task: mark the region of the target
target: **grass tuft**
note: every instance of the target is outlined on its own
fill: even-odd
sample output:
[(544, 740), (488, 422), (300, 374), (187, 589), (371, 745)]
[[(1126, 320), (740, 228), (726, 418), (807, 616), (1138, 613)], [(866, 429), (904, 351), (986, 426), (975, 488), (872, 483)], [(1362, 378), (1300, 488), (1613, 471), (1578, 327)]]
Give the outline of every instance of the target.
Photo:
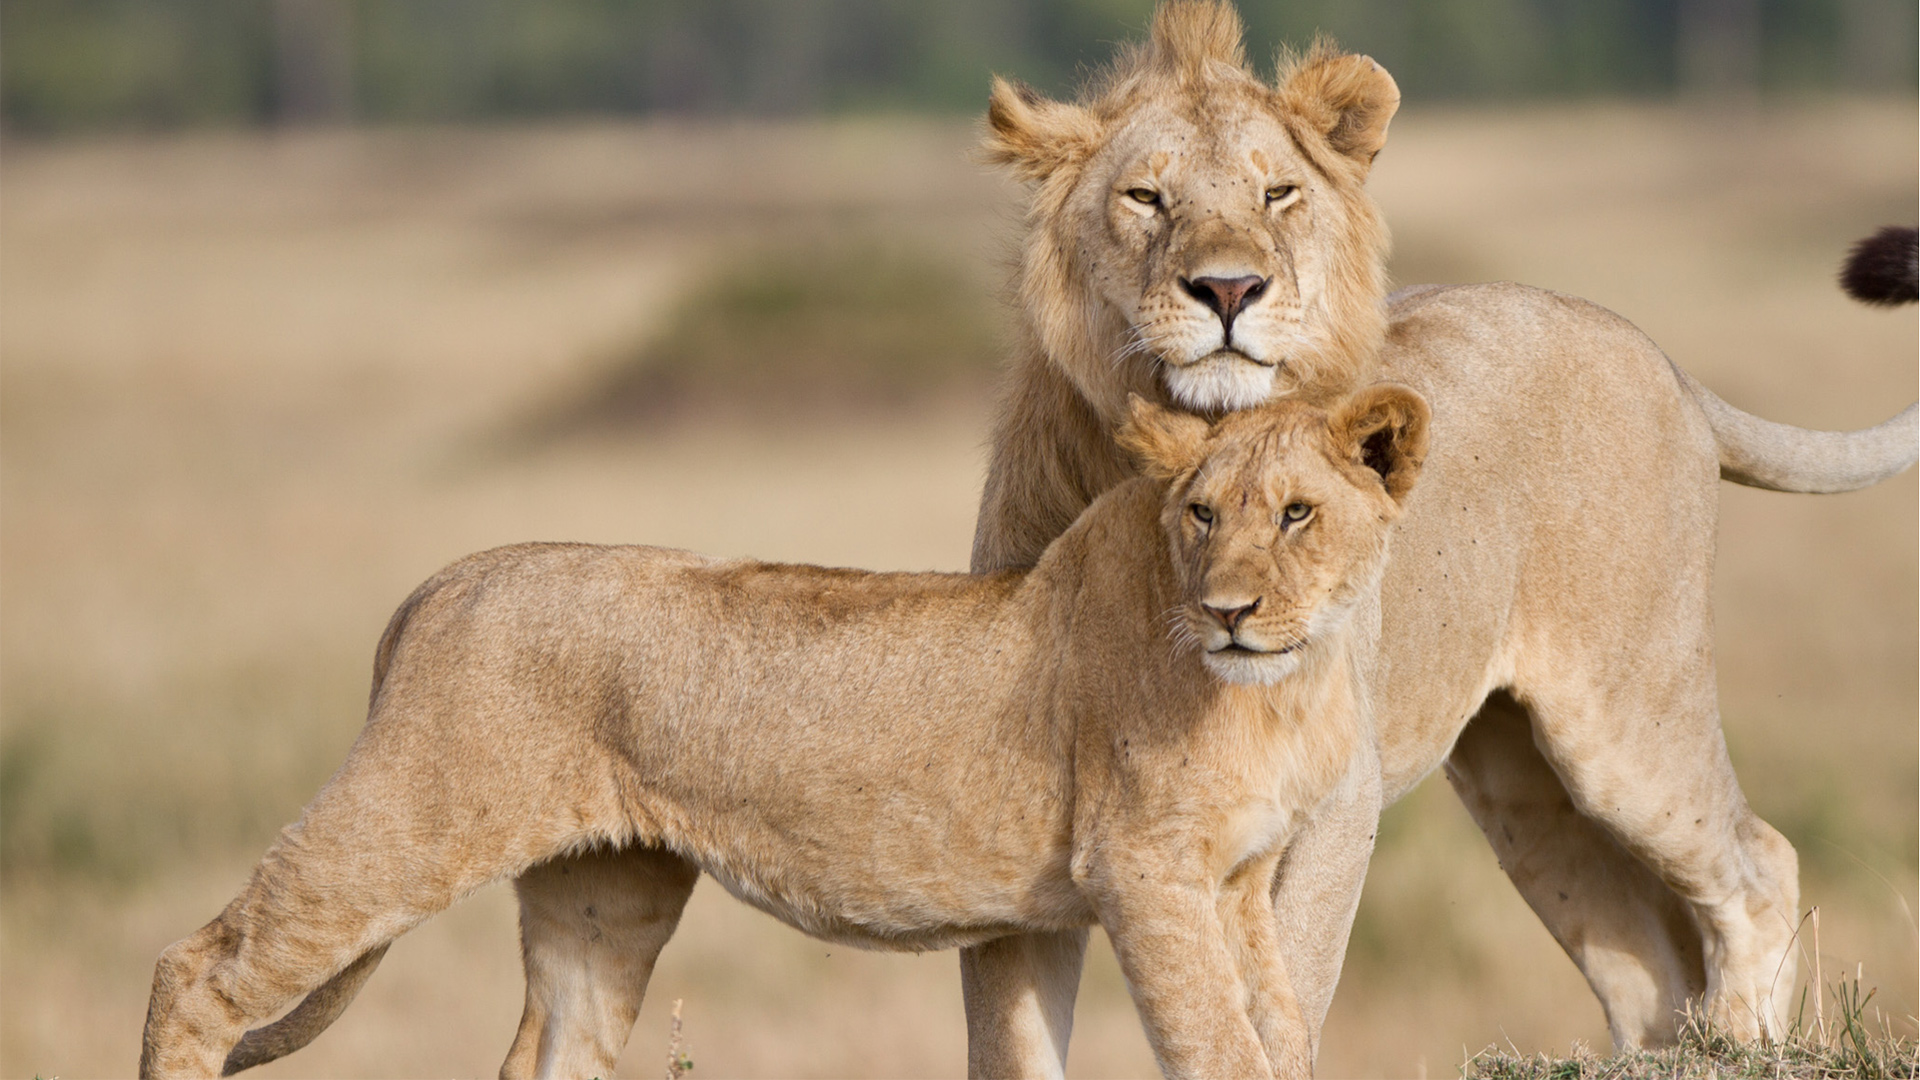
[(669, 1031), (668, 1060), (665, 1080), (679, 1080), (691, 1073), (694, 1067), (690, 1049), (683, 1041), (682, 1020), (683, 999), (675, 999), (672, 1008)]
[(1460, 1073), (1470, 1080), (1911, 1080), (1920, 1074), (1920, 1048), (1912, 1038), (1894, 1034), (1886, 1017), (1876, 1009), (1869, 1019), (1868, 1008), (1874, 993), (1856, 978), (1839, 980), (1832, 988), (1833, 1014), (1807, 1023), (1804, 1005), (1784, 1039), (1743, 1042), (1717, 1030), (1699, 1016), (1688, 1018), (1677, 1046), (1655, 1050), (1626, 1051), (1606, 1057), (1578, 1044), (1565, 1058), (1547, 1054), (1521, 1055), (1490, 1047), (1466, 1059)]

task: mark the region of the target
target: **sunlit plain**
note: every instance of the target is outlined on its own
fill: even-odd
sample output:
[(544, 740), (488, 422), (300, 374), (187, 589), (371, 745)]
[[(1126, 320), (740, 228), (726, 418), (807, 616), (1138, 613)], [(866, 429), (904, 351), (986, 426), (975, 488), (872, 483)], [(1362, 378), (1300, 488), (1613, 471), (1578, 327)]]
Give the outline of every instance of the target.
[[(982, 467), (991, 365), (905, 399), (786, 409), (719, 403), (527, 440), (528, 423), (599, 388), (678, 324), (709, 282), (793, 253), (881, 245), (948, 268), (961, 305), (990, 305), (1019, 219), (1018, 189), (967, 161), (967, 126), (918, 120), (215, 135), (8, 144), (0, 165), (0, 859), (0, 1074), (117, 1075), (133, 1068), (153, 957), (219, 911), (258, 854), (339, 761), (360, 722), (373, 643), (392, 608), (418, 580), (464, 552), (525, 538), (627, 541), (872, 568), (964, 568)], [(1770, 418), (1821, 428), (1873, 424), (1916, 397), (1914, 312), (1861, 309), (1831, 285), (1844, 246), (1878, 225), (1914, 220), (1917, 115), (1912, 104), (1836, 103), (1730, 117), (1648, 105), (1407, 112), (1397, 119), (1373, 183), (1395, 233), (1397, 281), (1519, 280), (1585, 296), (1627, 315), (1726, 399)], [(1725, 488), (1716, 599), (1723, 716), (1749, 799), (1801, 849), (1804, 903), (1821, 905), (1825, 971), (1862, 969), (1897, 1025), (1911, 1031), (1916, 1004), (1916, 484), (1909, 474), (1861, 494), (1813, 499)], [(1531, 1050), (1605, 1041), (1598, 1007), (1436, 777), (1388, 815), (1320, 1063), (1324, 1076), (1447, 1074), (1489, 1041)], [(663, 959), (622, 1071), (660, 1073), (672, 1000), (680, 997), (696, 1076), (958, 1075), (964, 1070), (964, 1034), (953, 954), (883, 957), (814, 942), (738, 904), (707, 881)], [(400, 941), (355, 1007), (312, 1046), (260, 1075), (491, 1075), (511, 1039), (521, 995), (510, 892), (495, 886)], [(1083, 1076), (1150, 1075), (1154, 1067), (1104, 947), (1091, 960), (1068, 1071)]]

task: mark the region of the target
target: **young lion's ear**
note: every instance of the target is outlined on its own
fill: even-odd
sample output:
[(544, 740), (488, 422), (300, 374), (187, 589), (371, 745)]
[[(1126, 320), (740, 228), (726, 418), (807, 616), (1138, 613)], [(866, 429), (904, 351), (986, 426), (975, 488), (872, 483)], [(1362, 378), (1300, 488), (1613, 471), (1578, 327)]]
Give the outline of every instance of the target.
[(1146, 475), (1162, 480), (1172, 479), (1195, 467), (1203, 457), (1206, 439), (1211, 429), (1207, 421), (1193, 415), (1163, 408), (1136, 394), (1129, 394), (1128, 417), (1116, 433), (1116, 442), (1137, 460)]
[(987, 115), (987, 132), (981, 147), (981, 156), (987, 163), (1010, 165), (1022, 180), (1042, 180), (1064, 165), (1085, 157), (1097, 140), (1100, 126), (1091, 112), (1079, 106), (1049, 100), (1025, 84), (995, 76), (993, 80)]
[(1412, 389), (1398, 384), (1382, 383), (1360, 390), (1334, 410), (1328, 424), (1336, 455), (1379, 474), (1388, 494), (1396, 503), (1405, 504), (1427, 454), (1430, 409), (1425, 399)]
[(1339, 53), (1323, 41), (1282, 75), (1280, 94), (1285, 104), (1316, 128), (1334, 150), (1355, 160), (1363, 169), (1369, 166), (1386, 141), (1388, 126), (1401, 101), (1397, 85), (1386, 70), (1368, 56)]

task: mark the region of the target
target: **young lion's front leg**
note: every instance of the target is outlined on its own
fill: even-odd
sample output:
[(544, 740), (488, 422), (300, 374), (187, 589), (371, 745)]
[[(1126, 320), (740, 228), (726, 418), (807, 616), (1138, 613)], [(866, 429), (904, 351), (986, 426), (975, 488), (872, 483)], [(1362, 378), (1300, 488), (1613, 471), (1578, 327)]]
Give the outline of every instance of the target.
[(1309, 1077), (1312, 1070), (1312, 1044), (1303, 1011), (1293, 989), (1279, 940), (1269, 888), (1279, 860), (1277, 855), (1247, 864), (1224, 884), (1217, 902), (1225, 940), (1236, 956), (1238, 970), (1246, 988), (1246, 1009), (1277, 1077)]

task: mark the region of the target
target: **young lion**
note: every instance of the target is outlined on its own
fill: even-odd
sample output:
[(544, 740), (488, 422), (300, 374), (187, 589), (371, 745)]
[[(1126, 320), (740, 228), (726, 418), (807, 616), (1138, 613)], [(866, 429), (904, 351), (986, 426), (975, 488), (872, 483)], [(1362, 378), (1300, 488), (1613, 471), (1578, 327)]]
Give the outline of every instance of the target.
[[(657, 548), (540, 544), (501, 548), (454, 563), (404, 602), (379, 645), (369, 721), (339, 772), (270, 849), (243, 892), (212, 922), (158, 961), (140, 1069), (145, 1076), (207, 1075), (263, 1059), (228, 1055), (245, 1028), (352, 967), (354, 983), (391, 939), (487, 882), (518, 875), (525, 920), (528, 1005), (505, 1075), (607, 1075), (624, 1044), (653, 966), (701, 869), (741, 898), (812, 934), (861, 946), (923, 950), (1100, 923), (1112, 937), (1161, 1064), (1170, 1076), (1306, 1076), (1309, 1038), (1279, 955), (1268, 888), (1292, 830), (1360, 758), (1368, 723), (1355, 667), (1371, 644), (1367, 619), (1384, 568), (1389, 533), (1425, 457), (1427, 406), (1412, 390), (1378, 385), (1330, 412), (1295, 402), (1208, 422), (1136, 400), (1122, 437), (1148, 473), (1101, 496), (1030, 571), (986, 575), (873, 573), (717, 559)], [(574, 902), (573, 875), (594, 875), (604, 910)]]

